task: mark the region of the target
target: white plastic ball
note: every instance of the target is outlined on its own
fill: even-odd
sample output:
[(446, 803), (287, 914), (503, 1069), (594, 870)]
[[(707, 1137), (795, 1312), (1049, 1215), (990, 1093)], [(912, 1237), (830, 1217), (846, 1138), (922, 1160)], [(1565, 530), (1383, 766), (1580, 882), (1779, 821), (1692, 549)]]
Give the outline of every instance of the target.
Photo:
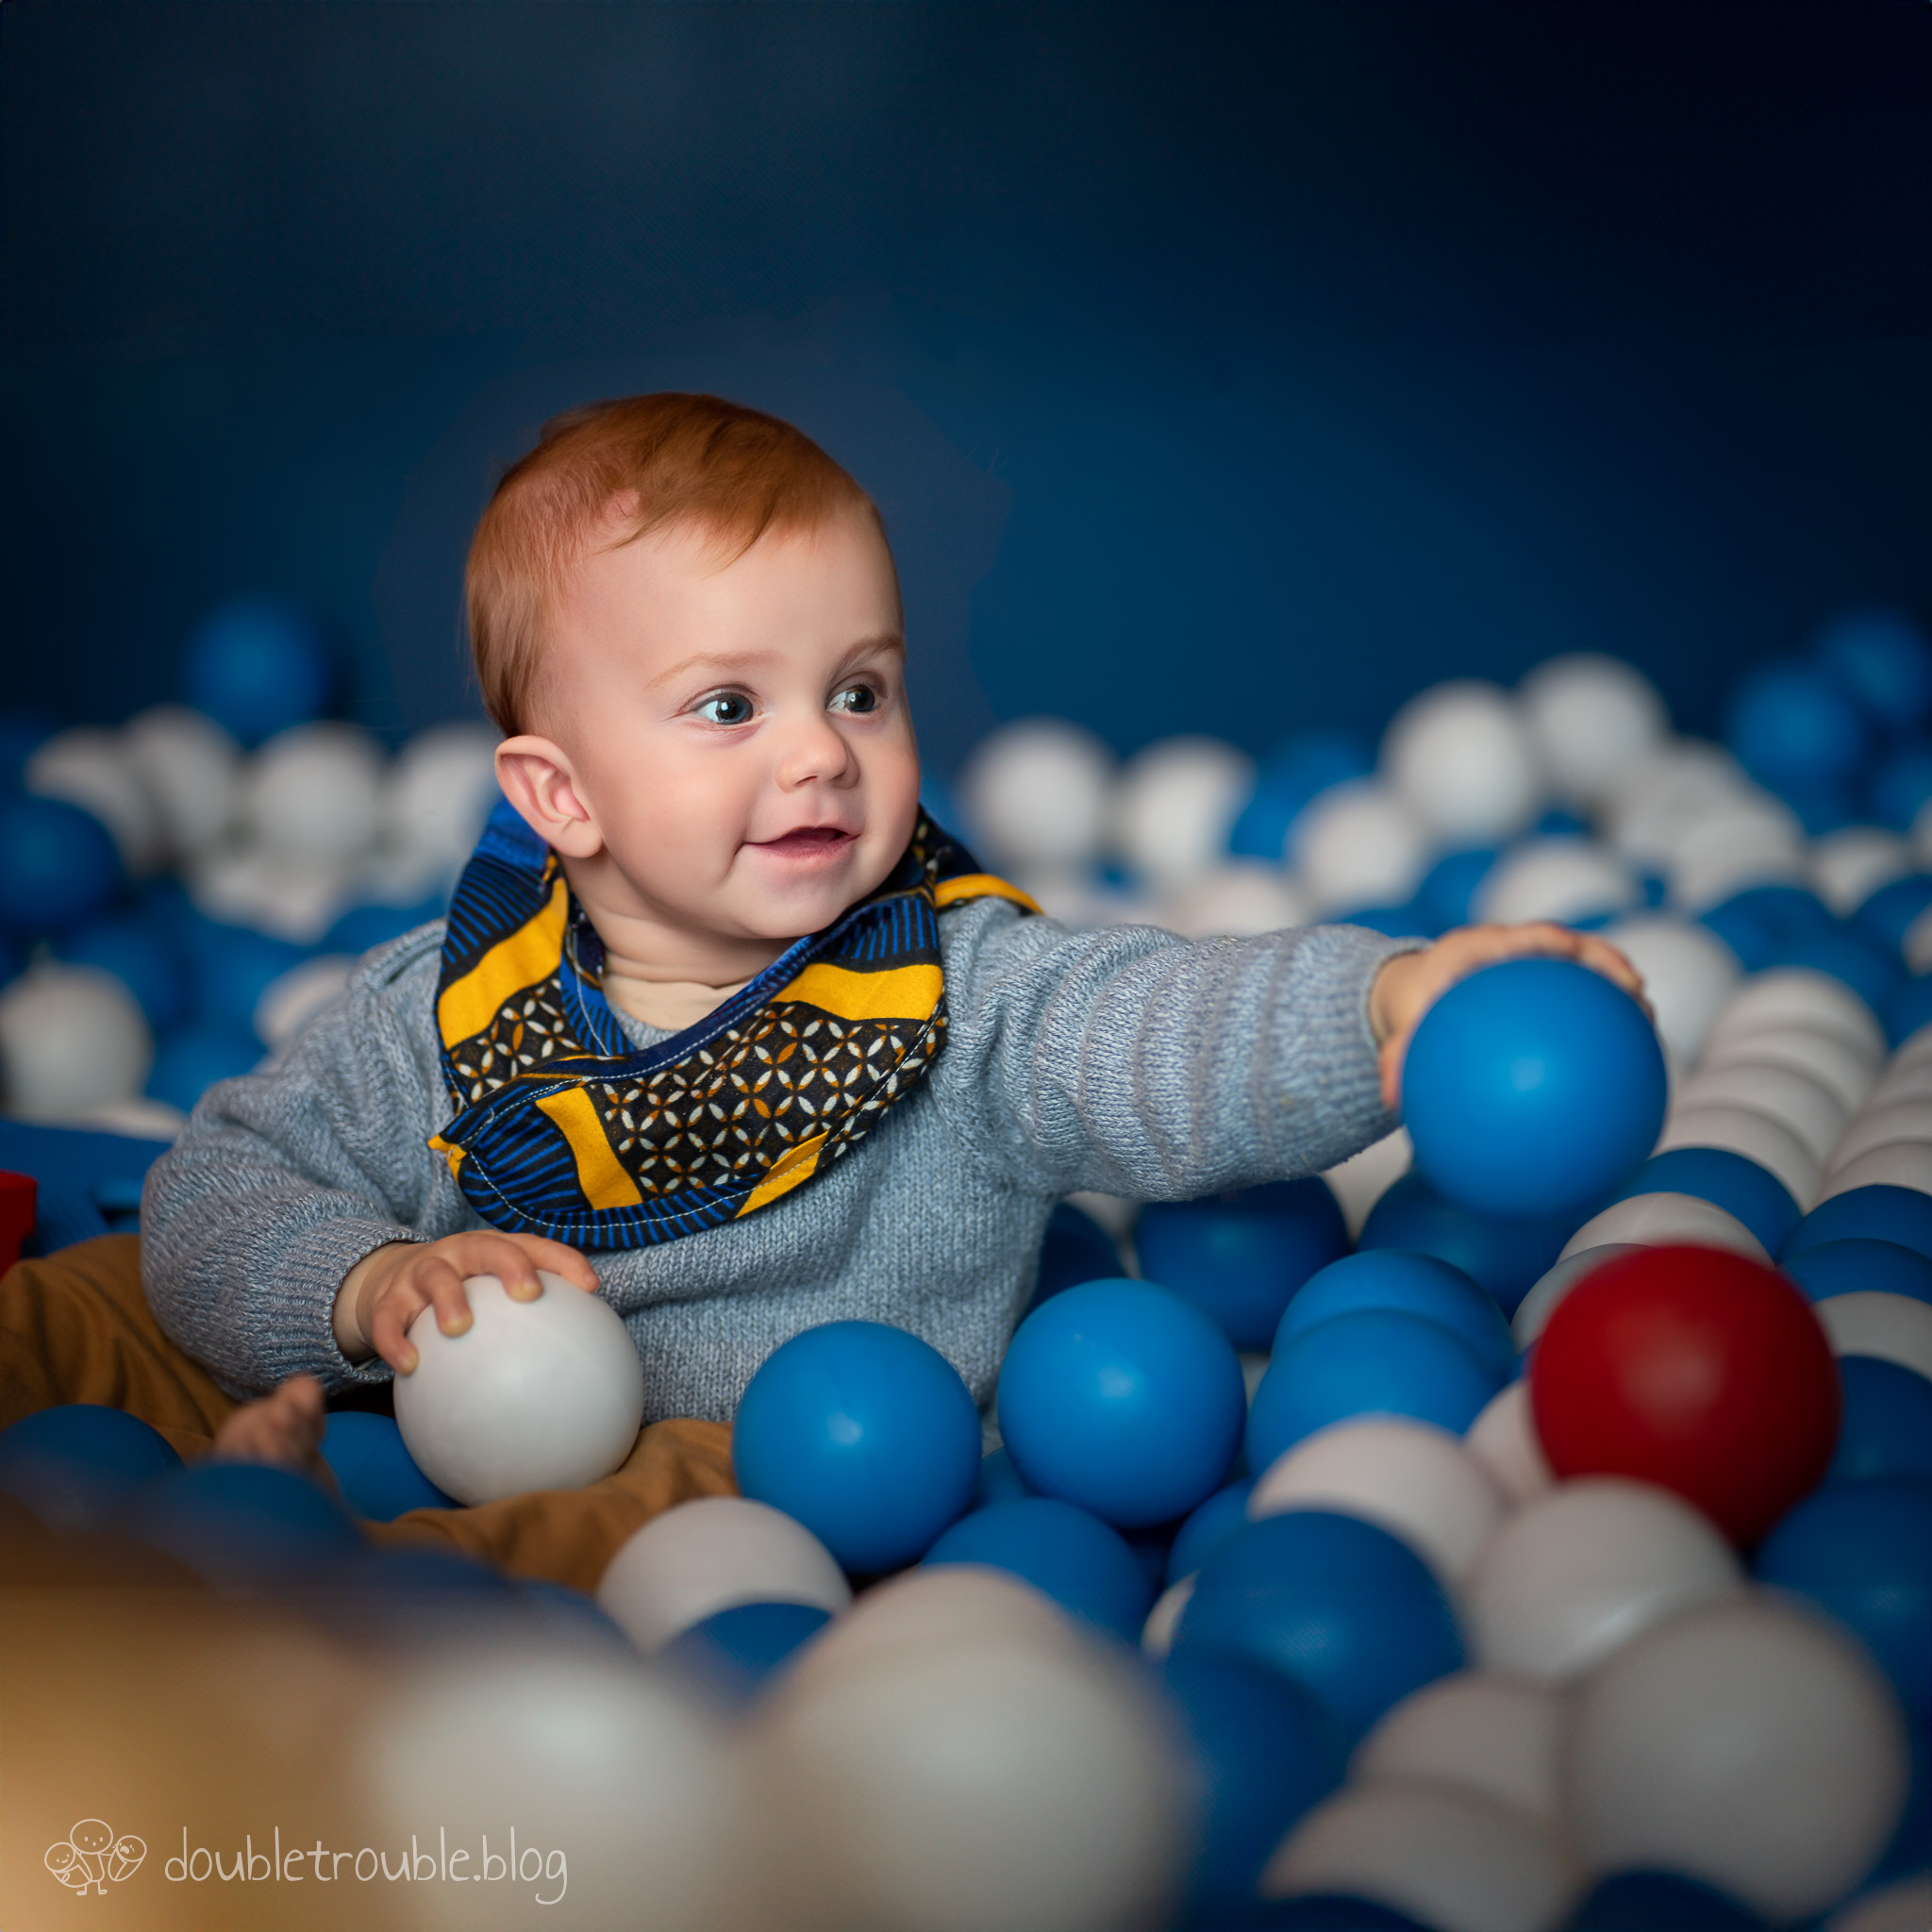
[(1529, 841), (1506, 853), (1482, 879), (1471, 909), (1474, 917), (1484, 922), (1517, 923), (1546, 920), (1563, 923), (1621, 911), (1636, 904), (1640, 894), (1627, 864), (1611, 850), (1580, 838), (1554, 837)]
[(1914, 1031), (1891, 1052), (1886, 1064), (1887, 1074), (1908, 1068), (1932, 1064), (1932, 1023), (1927, 1023)]
[(1369, 778), (1336, 784), (1316, 796), (1298, 817), (1290, 835), (1291, 856), (1316, 912), (1324, 913), (1406, 904), (1413, 895), (1429, 863), (1431, 837), (1420, 816), (1393, 791)]
[(258, 843), (244, 846), (218, 846), (206, 851), (188, 875), (189, 893), (197, 910), (214, 921), (242, 926), (304, 946), (319, 941), (352, 900), (346, 869), (335, 860), (285, 854)]
[(1640, 1251), (1646, 1242), (1624, 1241), (1579, 1248), (1574, 1244), (1533, 1286), (1521, 1302), (1511, 1319), (1512, 1338), (1519, 1351), (1526, 1353), (1541, 1332), (1557, 1305), (1583, 1277), (1607, 1261)]
[(1771, 1025), (1750, 1031), (1724, 1030), (1721, 1027), (1706, 1050), (1702, 1066), (1715, 1068), (1744, 1061), (1792, 1067), (1817, 1080), (1838, 1098), (1849, 1114), (1860, 1108), (1874, 1082), (1876, 1067), (1840, 1036), (1793, 1024)]
[(1790, 1125), (1754, 1108), (1689, 1099), (1672, 1113), (1657, 1144), (1659, 1153), (1685, 1147), (1715, 1147), (1736, 1152), (1766, 1168), (1781, 1182), (1802, 1212), (1815, 1204), (1823, 1178), (1823, 1160)]
[(356, 961), (347, 955), (330, 954), (308, 959), (270, 982), (258, 998), (251, 1019), (255, 1032), (271, 1051), (279, 1054), (293, 1045), (313, 1020), (343, 998)]
[(1180, 1621), (1194, 1592), (1198, 1575), (1191, 1574), (1177, 1580), (1164, 1591), (1150, 1611), (1142, 1627), (1141, 1645), (1142, 1655), (1156, 1662), (1171, 1652)]
[(1258, 936), (1305, 924), (1308, 911), (1307, 902), (1282, 869), (1257, 861), (1231, 861), (1219, 864), (1168, 900), (1162, 908), (1161, 924), (1189, 938)]
[(1337, 1892), (1383, 1904), (1441, 1932), (1550, 1932), (1582, 1886), (1582, 1875), (1557, 1831), (1532, 1815), (1477, 1792), (1427, 1779), (1379, 1777), (1346, 1786), (1306, 1816), (1265, 1866), (1258, 1891), (1266, 1899)]
[(513, 1301), (495, 1275), (470, 1276), (464, 1285), (474, 1322), (462, 1334), (445, 1336), (429, 1310), (418, 1315), (408, 1332), (420, 1356), (416, 1369), (393, 1381), (395, 1418), (410, 1455), (429, 1479), (460, 1502), (473, 1505), (538, 1490), (580, 1488), (613, 1472), (635, 1445), (644, 1406), (642, 1369), (626, 1327), (608, 1303), (542, 1270), (542, 1293), (533, 1302)]
[(1763, 1263), (1770, 1259), (1761, 1242), (1736, 1218), (1708, 1201), (1676, 1192), (1662, 1191), (1633, 1196), (1599, 1212), (1575, 1232), (1560, 1253), (1559, 1261), (1591, 1249), (1613, 1245), (1653, 1246), (1685, 1244), (1724, 1249)]
[(140, 713), (123, 729), (123, 741), (129, 762), (155, 806), (164, 853), (177, 862), (194, 857), (225, 835), (235, 818), (240, 745), (226, 730), (203, 713), (184, 706), (160, 705)]
[(1849, 1115), (1839, 1096), (1813, 1077), (1791, 1067), (1757, 1061), (1733, 1060), (1702, 1069), (1681, 1084), (1674, 1097), (1674, 1109), (1680, 1112), (1708, 1106), (1743, 1108), (1766, 1115), (1782, 1124), (1818, 1159), (1827, 1159), (1845, 1132)]
[(1874, 1112), (1902, 1105), (1932, 1101), (1932, 1061), (1921, 1059), (1909, 1062), (1895, 1062), (1872, 1088), (1860, 1111)]
[(128, 874), (138, 877), (151, 871), (163, 855), (163, 836), (158, 808), (142, 781), (128, 749), (118, 733), (84, 725), (62, 731), (42, 741), (27, 758), (22, 773), (22, 787), (30, 793), (71, 803), (91, 813), (108, 830)]
[(1834, 1903), (1869, 1868), (1897, 1823), (1908, 1779), (1904, 1724), (1886, 1685), (1858, 1645), (1835, 1627), (1766, 1597), (1709, 1605), (1665, 1622), (1607, 1661), (1578, 1690), (1564, 1749), (1564, 1780), (1570, 1826), (1585, 1857), (1599, 1869), (1664, 1868), (1701, 1879), (1779, 1922), (1807, 1916)]
[(1824, 1199), (1862, 1187), (1879, 1185), (1901, 1187), (1923, 1192), (1932, 1192), (1932, 1143), (1919, 1141), (1893, 1141), (1872, 1147), (1847, 1160), (1832, 1174), (1821, 1191)]
[(1681, 739), (1668, 741), (1613, 778), (1600, 805), (1615, 847), (1632, 860), (1653, 870), (1660, 868), (1690, 826), (1728, 808), (1754, 790), (1740, 768), (1723, 748), (1701, 741)]
[(1105, 837), (1115, 760), (1109, 749), (1086, 728), (1055, 718), (1033, 718), (1003, 725), (979, 741), (959, 776), (958, 791), (982, 858), (996, 865), (1062, 871), (1083, 867), (1098, 858)]
[(1892, 1361), (1932, 1381), (1932, 1305), (1908, 1296), (1878, 1291), (1856, 1291), (1817, 1301), (1813, 1307), (1838, 1356), (1866, 1356)]
[(1493, 845), (1515, 836), (1534, 818), (1541, 797), (1542, 778), (1524, 716), (1509, 694), (1497, 686), (1475, 680), (1454, 680), (1427, 689), (1405, 704), (1390, 724), (1381, 745), (1381, 764), (1389, 781), (1446, 846)]
[(1826, 834), (1813, 841), (1808, 854), (1811, 883), (1818, 895), (1834, 914), (1842, 918), (1854, 913), (1874, 891), (1914, 870), (1915, 859), (1909, 840), (1874, 825), (1852, 825)]
[(413, 735), (399, 750), (388, 773), (381, 795), (379, 816), (383, 838), (395, 849), (447, 866), (466, 861), (499, 794), (494, 773), (494, 753), (500, 735), (486, 724), (456, 722), (430, 726)]
[(1742, 972), (1732, 951), (1707, 928), (1672, 914), (1637, 914), (1605, 927), (1601, 936), (1626, 955), (1643, 981), (1644, 993), (1656, 1015), (1657, 1030), (1673, 1060), (1681, 1065), (1694, 1061), (1717, 1015), (1738, 984)]
[(596, 1589), (597, 1602), (643, 1652), (656, 1650), (687, 1628), (724, 1609), (750, 1603), (802, 1604), (837, 1614), (851, 1606), (851, 1589), (835, 1558), (801, 1523), (771, 1507), (746, 1498), (723, 1496), (688, 1501), (658, 1515), (636, 1531), (614, 1554)]
[(1670, 726), (1667, 710), (1654, 685), (1632, 665), (1607, 656), (1576, 652), (1549, 658), (1527, 674), (1517, 688), (1523, 713), (1540, 760), (1558, 791), (1572, 803), (1591, 804), (1624, 773), (1637, 765), (1661, 742)]
[(1158, 888), (1175, 891), (1219, 862), (1226, 851), (1228, 834), (1255, 787), (1254, 759), (1232, 745), (1208, 737), (1186, 736), (1161, 740), (1138, 751), (1123, 765), (1113, 801), (1113, 832), (1116, 850), (1133, 871)]
[(537, 1900), (563, 1906), (569, 1924), (655, 1932), (727, 1932), (758, 1919), (746, 1882), (751, 1823), (732, 1743), (718, 1718), (667, 1676), (614, 1656), (533, 1648), (527, 1637), (494, 1644), (463, 1643), (443, 1658), (408, 1660), (363, 1717), (360, 1771), (372, 1820), (392, 1843), (414, 1833), (424, 1848), (468, 1851), (471, 1881), (485, 1880), (479, 1834), (488, 1832), (491, 1856), (507, 1856), (512, 1824), (518, 1840), (518, 1882), (412, 1884), (411, 1924), (455, 1932), (520, 1927), (543, 1920)]
[(1507, 1519), (1486, 1549), (1472, 1578), (1467, 1600), (1474, 1652), (1485, 1668), (1554, 1684), (1575, 1678), (1651, 1625), (1694, 1605), (1737, 1596), (1746, 1588), (1735, 1556), (1719, 1531), (1695, 1509), (1661, 1489), (1624, 1479), (1591, 1477), (1566, 1482)]
[(1385, 1192), (1413, 1166), (1413, 1149), (1406, 1129), (1398, 1128), (1322, 1174), (1341, 1208), (1351, 1241), (1357, 1238), (1371, 1210)]
[(1298, 1509), (1327, 1510), (1362, 1519), (1391, 1532), (1413, 1548), (1450, 1588), (1461, 1585), (1505, 1512), (1505, 1500), (1476, 1457), (1456, 1437), (1429, 1424), (1397, 1417), (1370, 1417), (1332, 1424), (1303, 1440), (1274, 1461), (1257, 1481), (1246, 1508), (1250, 1521)]
[(1744, 890), (1762, 885), (1803, 882), (1807, 877), (1801, 827), (1785, 808), (1768, 799), (1740, 801), (1695, 821), (1674, 842), (1666, 859), (1666, 875), (1673, 903), (1698, 914)]
[(1525, 1379), (1520, 1378), (1505, 1386), (1484, 1407), (1464, 1436), (1465, 1444), (1509, 1507), (1520, 1507), (1549, 1491), (1556, 1484), (1536, 1431)]
[(359, 858), (375, 841), (384, 774), (381, 751), (370, 734), (350, 724), (325, 722), (296, 725), (267, 741), (242, 770), (240, 809), (251, 835), (267, 850), (288, 858), (346, 864)]
[(1091, 1932), (1153, 1919), (1177, 1876), (1191, 1833), (1188, 1767), (1164, 1710), (1129, 1660), (1115, 1657), (1059, 1620), (1058, 1630), (958, 1641), (937, 1633), (870, 1651), (861, 1671), (812, 1672), (808, 1647), (756, 1713), (748, 1735), (758, 1778), (792, 1839), (787, 1882), (803, 1907), (789, 1923), (890, 1927), (896, 1932)]
[(1548, 1686), (1466, 1670), (1426, 1685), (1389, 1710), (1353, 1753), (1349, 1768), (1351, 1778), (1414, 1777), (1464, 1787), (1554, 1824), (1559, 1819), (1558, 1750), (1565, 1707), (1562, 1694)]
[(1870, 1150), (1901, 1141), (1932, 1143), (1932, 1099), (1899, 1101), (1874, 1108), (1869, 1096), (1865, 1108), (1853, 1120), (1833, 1148), (1827, 1163), (1828, 1173), (1834, 1174)]
[(29, 1119), (69, 1122), (107, 1104), (126, 1101), (139, 1094), (153, 1062), (153, 1039), (142, 1010), (118, 977), (93, 967), (47, 963), (34, 967), (0, 991), (0, 1074), (8, 1111)]
[(1886, 1057), (1884, 1033), (1867, 1005), (1842, 982), (1812, 968), (1788, 967), (1754, 974), (1739, 989), (1713, 1027), (1712, 1041), (1762, 1033), (1768, 1029), (1795, 1027), (1832, 1035), (1857, 1053), (1867, 1066), (1875, 1069)]

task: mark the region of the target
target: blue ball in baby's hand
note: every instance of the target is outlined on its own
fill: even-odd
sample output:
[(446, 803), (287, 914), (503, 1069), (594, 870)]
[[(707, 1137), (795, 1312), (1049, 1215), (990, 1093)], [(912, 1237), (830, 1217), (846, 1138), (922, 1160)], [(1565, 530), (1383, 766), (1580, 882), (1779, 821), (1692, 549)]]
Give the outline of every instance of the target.
[(1090, 1510), (1117, 1527), (1137, 1528), (1173, 1521), (1193, 1508), (1223, 1482), (1240, 1444), (1246, 1405), (1239, 1358), (1224, 1333), (1192, 1303), (1150, 1283), (1118, 1279), (1080, 1285), (1041, 1305), (1019, 1326), (1001, 1371), (998, 1392), (1000, 1424), (1007, 1450), (1028, 1487)]
[(1418, 1167), (1443, 1194), (1480, 1213), (1521, 1218), (1590, 1210), (1638, 1169), (1657, 1142), (1669, 1095), (1664, 1059), (1652, 1024), (1636, 1002), (1606, 977), (1571, 961), (1524, 958), (1486, 968), (1449, 989), (1425, 1013), (1408, 1047), (1403, 1076), (1403, 1108)]
[(960, 1375), (935, 1348), (906, 1331), (878, 1323), (842, 1320), (806, 1330), (776, 1349), (754, 1374), (736, 1414), (733, 1438), (734, 1469), (742, 1494), (786, 1512), (814, 1533), (845, 1569), (858, 1575), (884, 1573), (916, 1560), (972, 1503), (980, 1470), (981, 1432), (977, 1409)]

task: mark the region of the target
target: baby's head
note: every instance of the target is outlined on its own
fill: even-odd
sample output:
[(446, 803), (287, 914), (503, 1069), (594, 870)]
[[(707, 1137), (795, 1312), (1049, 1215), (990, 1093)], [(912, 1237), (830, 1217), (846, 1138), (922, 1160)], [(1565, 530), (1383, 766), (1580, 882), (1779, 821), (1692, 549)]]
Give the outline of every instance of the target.
[(721, 984), (750, 976), (792, 940), (821, 928), (884, 880), (905, 849), (916, 813), (919, 774), (903, 678), (903, 620), (896, 575), (876, 510), (859, 486), (808, 438), (775, 419), (709, 396), (663, 393), (591, 406), (556, 420), (498, 486), (475, 536), (466, 579), (471, 635), (485, 702), (506, 737), (496, 758), (505, 795), (563, 859), (574, 887), (610, 951), (659, 974)]

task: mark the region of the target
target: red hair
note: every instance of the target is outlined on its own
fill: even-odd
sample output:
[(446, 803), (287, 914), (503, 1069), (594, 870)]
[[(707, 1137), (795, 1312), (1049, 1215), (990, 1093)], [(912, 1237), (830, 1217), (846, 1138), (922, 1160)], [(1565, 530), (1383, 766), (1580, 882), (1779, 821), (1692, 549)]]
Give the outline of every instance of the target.
[(541, 665), (545, 623), (560, 586), (595, 540), (608, 533), (614, 512), (622, 543), (671, 524), (692, 524), (717, 536), (727, 565), (769, 530), (815, 528), (841, 512), (858, 510), (883, 531), (873, 501), (848, 473), (799, 430), (772, 416), (711, 395), (661, 392), (588, 405), (550, 420), (533, 449), (504, 474), (480, 519), (468, 555), (465, 591), (472, 649), (484, 704), (506, 735), (525, 729)]

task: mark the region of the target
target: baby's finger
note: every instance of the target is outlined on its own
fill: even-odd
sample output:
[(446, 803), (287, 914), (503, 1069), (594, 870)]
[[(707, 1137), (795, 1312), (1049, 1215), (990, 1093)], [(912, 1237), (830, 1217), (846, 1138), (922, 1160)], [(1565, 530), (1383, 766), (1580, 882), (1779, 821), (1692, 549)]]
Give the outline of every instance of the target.
[(438, 1328), (446, 1336), (461, 1335), (472, 1325), (473, 1318), (463, 1285), (464, 1274), (442, 1255), (425, 1255), (411, 1272), (413, 1284), (434, 1308)]
[(588, 1258), (575, 1249), (558, 1241), (526, 1234), (505, 1237), (514, 1242), (540, 1267), (567, 1280), (587, 1292), (596, 1292), (600, 1286), (599, 1278)]
[(428, 1304), (425, 1300), (406, 1285), (398, 1287), (380, 1301), (369, 1324), (369, 1346), (399, 1374), (412, 1374), (420, 1358), (418, 1350), (408, 1337), (408, 1327)]
[(466, 1275), (491, 1274), (501, 1282), (510, 1298), (526, 1302), (537, 1299), (542, 1291), (535, 1262), (520, 1237), (493, 1232), (475, 1234), (461, 1238), (452, 1256)]

